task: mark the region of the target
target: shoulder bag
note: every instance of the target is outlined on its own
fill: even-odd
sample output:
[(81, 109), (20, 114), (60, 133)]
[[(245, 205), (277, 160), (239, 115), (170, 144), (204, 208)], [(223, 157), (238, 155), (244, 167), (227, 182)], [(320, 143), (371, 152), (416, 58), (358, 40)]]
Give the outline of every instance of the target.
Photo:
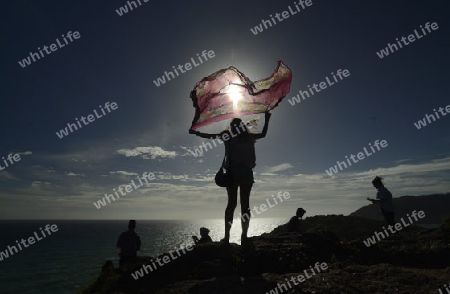
[[(226, 174), (223, 170), (223, 166), (225, 162), (225, 158), (226, 154), (225, 152), (224, 158), (219, 170), (216, 174), (215, 179), (215, 183), (220, 187), (228, 187), (232, 186), (233, 182), (233, 178), (231, 173), (228, 168)], [(230, 143), (229, 152), (230, 150), (231, 145)], [(231, 162), (229, 162), (230, 164), (231, 166)]]

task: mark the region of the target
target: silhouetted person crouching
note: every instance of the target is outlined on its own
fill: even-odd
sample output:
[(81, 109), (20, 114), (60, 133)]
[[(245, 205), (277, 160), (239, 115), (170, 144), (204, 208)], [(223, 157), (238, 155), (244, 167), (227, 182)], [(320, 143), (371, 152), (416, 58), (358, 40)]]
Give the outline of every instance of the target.
[(302, 208), (298, 208), (296, 212), (296, 215), (292, 217), (289, 221), (288, 226), (288, 232), (301, 232), (301, 222), (303, 215), (307, 212)]
[(192, 236), (193, 239), (196, 244), (208, 243), (212, 243), (213, 242), (210, 236), (209, 235), (209, 229), (208, 229), (204, 227), (200, 228), (200, 233), (201, 237), (199, 240), (197, 236)]

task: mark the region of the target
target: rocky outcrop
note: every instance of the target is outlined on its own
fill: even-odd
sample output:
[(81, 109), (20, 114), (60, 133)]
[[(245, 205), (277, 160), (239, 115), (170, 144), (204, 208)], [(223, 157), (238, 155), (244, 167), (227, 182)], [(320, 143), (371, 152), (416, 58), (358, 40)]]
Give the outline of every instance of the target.
[[(438, 289), (450, 281), (450, 231), (443, 229), (423, 229), (411, 226), (368, 247), (361, 241), (373, 235), (375, 230), (380, 231), (384, 223), (360, 218), (333, 215), (308, 218), (302, 224), (304, 233), (288, 233), (285, 226), (280, 226), (272, 232), (251, 238), (244, 248), (236, 244), (223, 245), (218, 243), (198, 245), (192, 250), (136, 280), (130, 275), (141, 269), (143, 264), (150, 264), (154, 257), (141, 257), (134, 263), (124, 268), (115, 268), (108, 261), (97, 280), (85, 288), (82, 293), (230, 293), (437, 293)], [(311, 270), (317, 262), (326, 264), (328, 269), (313, 274)], [(307, 278), (303, 282), (298, 282), (300, 275), (305, 275), (305, 270)]]

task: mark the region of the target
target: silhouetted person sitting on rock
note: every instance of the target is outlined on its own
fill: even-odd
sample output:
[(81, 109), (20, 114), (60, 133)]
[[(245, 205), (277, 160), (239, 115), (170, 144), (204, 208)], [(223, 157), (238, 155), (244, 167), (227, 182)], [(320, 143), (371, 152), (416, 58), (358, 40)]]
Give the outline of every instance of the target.
[(394, 214), (394, 208), (393, 204), (392, 195), (390, 191), (383, 185), (381, 177), (376, 176), (372, 182), (374, 187), (378, 190), (376, 197), (376, 199), (368, 198), (366, 199), (368, 200), (375, 204), (375, 203), (379, 204), (382, 213), (386, 221), (389, 225), (393, 226), (395, 225)]
[(120, 250), (120, 260), (119, 262), (120, 266), (135, 260), (137, 255), (136, 252), (140, 250), (141, 245), (141, 241), (140, 237), (134, 230), (136, 226), (136, 220), (130, 220), (128, 226), (128, 231), (122, 233), (119, 238), (116, 245)]
[(200, 233), (201, 237), (199, 240), (197, 236), (192, 236), (193, 239), (196, 244), (207, 243), (211, 243), (213, 242), (210, 236), (209, 235), (209, 229), (208, 229), (204, 227), (200, 228)]
[(296, 212), (296, 215), (291, 218), (288, 223), (288, 232), (301, 232), (301, 220), (303, 216), (306, 212), (303, 208), (298, 208)]

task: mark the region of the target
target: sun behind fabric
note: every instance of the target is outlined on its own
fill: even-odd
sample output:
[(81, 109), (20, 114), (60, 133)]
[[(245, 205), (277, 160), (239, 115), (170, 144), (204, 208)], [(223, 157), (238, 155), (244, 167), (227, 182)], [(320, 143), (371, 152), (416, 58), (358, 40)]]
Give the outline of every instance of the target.
[(219, 133), (226, 128), (232, 118), (239, 117), (244, 121), (249, 129), (254, 133), (260, 131), (259, 128), (264, 124), (259, 122), (259, 114), (270, 111), (277, 106), (290, 90), (290, 86), (292, 78), (292, 72), (282, 61), (278, 61), (278, 66), (270, 77), (253, 82), (235, 67), (231, 66), (228, 68), (220, 70), (203, 79), (196, 84), (190, 95), (195, 109), (195, 115), (190, 129), (196, 134), (215, 134)]

